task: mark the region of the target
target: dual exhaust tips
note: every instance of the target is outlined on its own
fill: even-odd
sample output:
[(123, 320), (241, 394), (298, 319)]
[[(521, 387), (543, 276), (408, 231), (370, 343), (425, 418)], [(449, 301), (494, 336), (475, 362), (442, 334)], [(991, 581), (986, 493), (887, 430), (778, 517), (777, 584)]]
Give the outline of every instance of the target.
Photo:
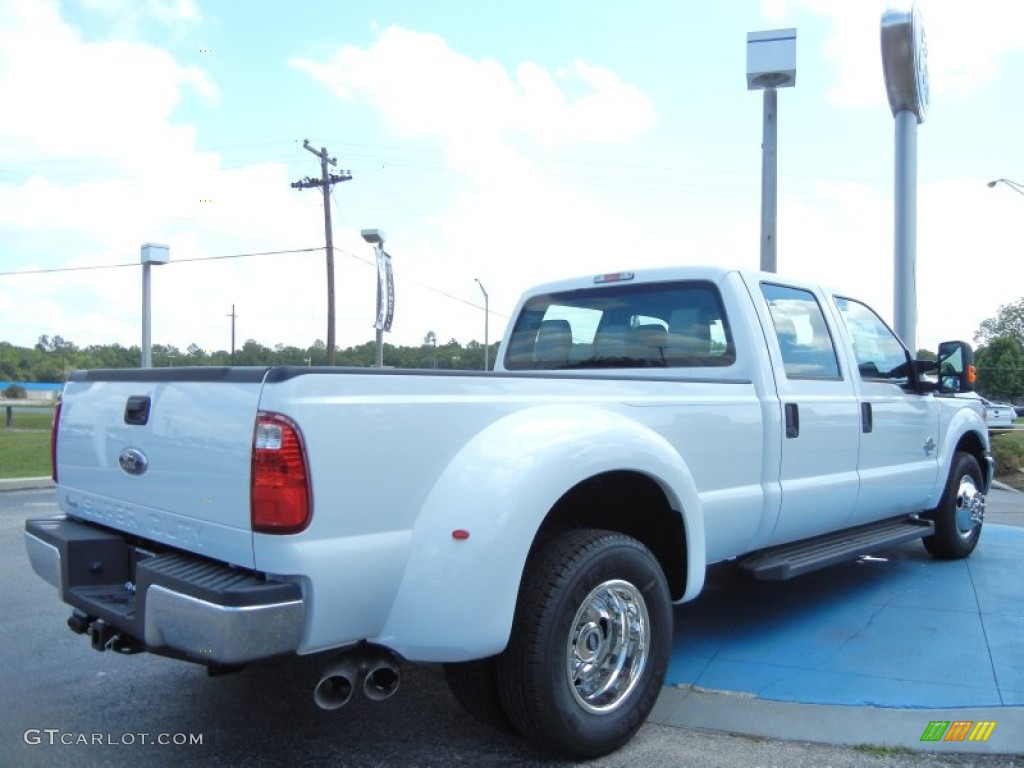
[(348, 703), (356, 689), (361, 688), (365, 696), (372, 701), (382, 701), (392, 696), (398, 689), (400, 678), (398, 662), (393, 654), (385, 650), (364, 646), (346, 654), (325, 670), (314, 690), (314, 700), (318, 707), (325, 710), (336, 710)]

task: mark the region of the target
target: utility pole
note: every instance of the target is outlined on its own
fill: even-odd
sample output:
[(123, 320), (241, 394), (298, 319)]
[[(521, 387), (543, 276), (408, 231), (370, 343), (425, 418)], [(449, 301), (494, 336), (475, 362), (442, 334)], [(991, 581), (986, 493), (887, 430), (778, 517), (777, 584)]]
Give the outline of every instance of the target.
[(231, 364), (234, 365), (235, 353), (235, 342), (236, 338), (235, 333), (235, 321), (237, 317), (235, 310), (235, 306), (233, 303), (230, 315), (226, 315), (231, 318)]
[(335, 365), (335, 304), (333, 242), (330, 201), (330, 187), (335, 183), (351, 180), (352, 176), (348, 170), (338, 174), (328, 174), (328, 165), (337, 166), (336, 158), (329, 157), (325, 146), (318, 151), (313, 148), (306, 138), (302, 147), (320, 158), (321, 166), (321, 179), (309, 177), (291, 184), (291, 188), (298, 189), (317, 187), (322, 188), (325, 220), (328, 308), (327, 353), (327, 364), (331, 366)]
[(484, 370), (485, 372), (489, 370), (489, 296), (483, 285), (479, 279), (475, 279), (484, 297), (485, 303), (485, 315)]

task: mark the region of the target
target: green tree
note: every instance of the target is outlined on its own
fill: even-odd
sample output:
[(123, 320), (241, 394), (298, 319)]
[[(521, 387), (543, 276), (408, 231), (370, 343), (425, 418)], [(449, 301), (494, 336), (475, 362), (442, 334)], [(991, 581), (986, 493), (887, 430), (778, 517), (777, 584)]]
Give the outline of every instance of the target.
[(975, 343), (987, 345), (997, 338), (1002, 337), (1010, 337), (1015, 339), (1020, 347), (1024, 348), (1024, 296), (1016, 302), (1000, 306), (995, 317), (989, 318), (982, 322), (974, 336)]
[(13, 380), (17, 378), (18, 373), (19, 355), (16, 349), (8, 343), (4, 342), (0, 344), (0, 379)]
[(266, 365), (273, 362), (274, 352), (269, 348), (259, 343), (253, 339), (249, 339), (242, 345), (241, 349), (237, 349), (235, 355), (235, 365)]
[(999, 400), (1014, 400), (1024, 396), (1024, 348), (1019, 340), (1010, 335), (993, 338), (988, 345), (978, 350), (976, 357), (977, 377), (978, 375), (977, 389), (989, 398)]

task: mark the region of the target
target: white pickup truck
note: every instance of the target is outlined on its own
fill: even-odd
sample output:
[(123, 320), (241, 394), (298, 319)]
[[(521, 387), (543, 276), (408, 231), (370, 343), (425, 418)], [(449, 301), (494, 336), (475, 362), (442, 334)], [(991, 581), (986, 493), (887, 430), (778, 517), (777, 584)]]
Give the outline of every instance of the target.
[(313, 694), (320, 707), (340, 708), (357, 689), (378, 700), (398, 687), (401, 662), (441, 662), (455, 697), (475, 716), (517, 730), (544, 752), (573, 757), (599, 756), (624, 744), (647, 718), (663, 683), (671, 645), (672, 605), (700, 594), (708, 564), (732, 559), (755, 578), (781, 579), (917, 538), (938, 558), (966, 558), (978, 544), (993, 467), (978, 401), (952, 395), (973, 389), (971, 347), (959, 341), (941, 344), (938, 361), (915, 361), (888, 326), (865, 304), (808, 283), (719, 268), (683, 268), (601, 275), (545, 285), (526, 292), (506, 333), (493, 373), (290, 367), (85, 370), (70, 376), (54, 426), (54, 469), (62, 517), (27, 521), (26, 544), (32, 566), (74, 610), (68, 624), (100, 650), (148, 651), (226, 669), (274, 655), (332, 652)]

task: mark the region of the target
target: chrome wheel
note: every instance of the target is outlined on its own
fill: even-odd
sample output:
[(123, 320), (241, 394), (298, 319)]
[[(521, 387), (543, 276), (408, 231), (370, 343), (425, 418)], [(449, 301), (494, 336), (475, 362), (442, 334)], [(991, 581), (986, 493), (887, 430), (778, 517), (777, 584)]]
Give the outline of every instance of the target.
[(954, 455), (943, 493), (938, 505), (923, 515), (934, 522), (934, 532), (922, 540), (925, 547), (933, 556), (945, 559), (959, 559), (968, 557), (976, 547), (980, 538), (984, 520), (985, 497), (981, 490), (985, 488), (985, 478), (977, 458), (969, 453), (958, 451)]
[(512, 635), (497, 664), (500, 701), (511, 723), (524, 737), (546, 754), (574, 760), (596, 758), (620, 747), (645, 723), (661, 692), (671, 652), (672, 620), (671, 597), (663, 568), (648, 548), (638, 541), (622, 533), (591, 529), (568, 529), (539, 542), (529, 556), (520, 587)]
[(646, 665), (649, 648), (650, 621), (644, 598), (635, 586), (623, 580), (611, 580), (598, 585), (587, 595), (573, 619), (567, 645), (566, 670), (574, 699), (587, 711), (598, 715), (612, 712), (628, 698), (639, 680)]
[(985, 496), (978, 489), (972, 476), (964, 474), (960, 479), (955, 503), (956, 511), (955, 515), (957, 531), (962, 538), (967, 538), (971, 536), (976, 526), (983, 523), (985, 504)]

